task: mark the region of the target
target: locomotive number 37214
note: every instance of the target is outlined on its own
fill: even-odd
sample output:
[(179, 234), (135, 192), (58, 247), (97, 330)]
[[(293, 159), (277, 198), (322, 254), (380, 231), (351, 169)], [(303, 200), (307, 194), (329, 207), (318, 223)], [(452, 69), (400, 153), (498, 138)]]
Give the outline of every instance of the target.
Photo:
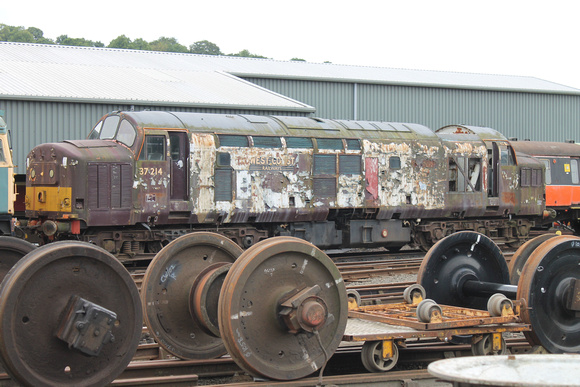
[(159, 167), (159, 168), (150, 167), (152, 168), (146, 167), (144, 168), (139, 168), (139, 175), (145, 176), (147, 175), (151, 176), (155, 176), (163, 174), (163, 168)]

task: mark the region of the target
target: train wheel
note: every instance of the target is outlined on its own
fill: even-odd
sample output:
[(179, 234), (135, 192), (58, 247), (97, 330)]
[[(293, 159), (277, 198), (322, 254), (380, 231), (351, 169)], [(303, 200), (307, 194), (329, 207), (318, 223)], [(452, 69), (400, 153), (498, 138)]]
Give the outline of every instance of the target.
[(392, 343), (393, 356), (389, 358), (383, 358), (383, 341), (366, 341), (363, 345), (361, 352), (361, 357), (363, 365), (369, 372), (385, 372), (391, 370), (397, 364), (399, 356), (399, 351), (396, 344)]
[(503, 337), (501, 337), (501, 350), (493, 350), (493, 337), (490, 333), (485, 335), (483, 335), (482, 339), (476, 343), (471, 346), (473, 356), (505, 355), (508, 353), (507, 345)]
[(537, 247), (538, 247), (544, 242), (556, 236), (555, 234), (544, 234), (530, 240), (525, 243), (520, 247), (518, 249), (511, 258), (509, 266), (508, 265), (510, 276), (510, 284), (517, 285), (523, 268), (529, 257)]
[(68, 241), (52, 243), (32, 251), (18, 262), (8, 273), (0, 286), (0, 352), (6, 371), (22, 385), (99, 386), (105, 385), (113, 380), (123, 371), (134, 356), (142, 331), (142, 310), (137, 287), (127, 270), (110, 254), (101, 248), (83, 242)]
[(0, 282), (9, 270), (24, 256), (36, 248), (36, 246), (25, 240), (9, 236), (0, 236)]
[(518, 285), (517, 298), (527, 300), (527, 308), (523, 308), (521, 313), (523, 321), (532, 325), (532, 331), (524, 333), (531, 343), (542, 346), (551, 353), (580, 353), (580, 238), (571, 236), (559, 236), (550, 239), (541, 244), (530, 256), (528, 261), (524, 267)]
[(227, 353), (217, 330), (217, 305), (222, 282), (225, 277), (222, 266), (232, 264), (242, 252), (241, 248), (225, 236), (209, 232), (198, 232), (185, 235), (171, 242), (158, 253), (149, 265), (144, 277), (141, 294), (144, 310), (144, 317), (150, 332), (159, 344), (170, 353), (182, 359), (208, 359), (218, 357)]
[(509, 273), (507, 265), (502, 253), (495, 243), (485, 235), (470, 231), (464, 231), (455, 233), (446, 237), (434, 245), (426, 255), (420, 267), (417, 280), (424, 288), (428, 297), (441, 304), (486, 310), (487, 304), (487, 298), (481, 297), (469, 297), (458, 291), (464, 282), (470, 280), (509, 284)]
[(219, 302), (219, 328), (229, 353), (236, 363), (253, 375), (278, 380), (292, 380), (307, 376), (322, 367), (338, 347), (345, 330), (348, 310), (346, 289), (339, 271), (325, 253), (306, 241), (290, 237), (276, 237), (260, 242), (244, 252), (234, 264), (225, 279)]

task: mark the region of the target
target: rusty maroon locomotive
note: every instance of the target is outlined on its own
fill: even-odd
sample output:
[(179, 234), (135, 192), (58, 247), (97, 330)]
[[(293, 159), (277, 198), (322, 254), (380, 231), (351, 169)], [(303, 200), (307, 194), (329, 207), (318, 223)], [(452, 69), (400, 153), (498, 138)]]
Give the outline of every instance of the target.
[(395, 250), (407, 244), (427, 247), (451, 233), (462, 230), (476, 230), (504, 243), (517, 244), (526, 239), (531, 228), (541, 222), (546, 213), (544, 164), (533, 157), (518, 153), (504, 136), (489, 127), (447, 126), (434, 132), (419, 124), (337, 120), (297, 117), (179, 113), (145, 111), (141, 112), (113, 112), (103, 117), (85, 140), (44, 144), (32, 149), (27, 160), (26, 218), (20, 225), (29, 235), (36, 234), (43, 241), (74, 239), (93, 242), (124, 260), (158, 252), (168, 242), (188, 232), (205, 230), (218, 231), (245, 248), (263, 239), (278, 235), (297, 236), (325, 249), (345, 247), (384, 247)]

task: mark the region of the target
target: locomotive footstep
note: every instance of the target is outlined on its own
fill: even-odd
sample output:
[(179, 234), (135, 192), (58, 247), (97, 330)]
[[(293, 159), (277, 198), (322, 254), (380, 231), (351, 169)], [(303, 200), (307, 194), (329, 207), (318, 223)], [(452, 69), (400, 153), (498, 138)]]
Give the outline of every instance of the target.
[(149, 265), (143, 280), (141, 295), (143, 304), (145, 321), (156, 341), (171, 354), (183, 359), (210, 359), (224, 355), (226, 350), (217, 330), (217, 306), (221, 284), (224, 279), (223, 266), (234, 262), (243, 251), (240, 247), (223, 235), (209, 232), (198, 232), (185, 235), (171, 242), (158, 253)]
[(11, 377), (22, 385), (99, 386), (106, 385), (117, 377), (126, 367), (135, 353), (142, 331), (142, 308), (137, 288), (131, 276), (119, 261), (103, 249), (83, 242), (67, 241), (52, 243), (34, 250), (18, 261), (7, 274), (0, 286), (0, 353), (4, 367)]
[[(505, 262), (501, 262), (501, 252), (490, 239), (483, 235), (472, 232), (462, 232), (450, 236), (437, 243), (425, 257), (418, 274), (418, 282), (425, 287), (428, 296), (441, 304), (485, 309), (489, 296), (495, 293), (500, 293), (512, 299), (525, 300), (525, 307), (521, 308), (521, 317), (523, 322), (531, 325), (533, 331), (524, 333), (531, 343), (542, 346), (551, 353), (580, 353), (580, 279), (580, 238), (571, 236), (555, 236), (534, 242), (537, 246), (535, 250), (530, 251), (529, 245), (521, 248), (529, 258), (525, 259), (517, 286), (510, 284)], [(494, 296), (490, 306), (495, 312), (500, 313), (504, 303), (499, 296)]]

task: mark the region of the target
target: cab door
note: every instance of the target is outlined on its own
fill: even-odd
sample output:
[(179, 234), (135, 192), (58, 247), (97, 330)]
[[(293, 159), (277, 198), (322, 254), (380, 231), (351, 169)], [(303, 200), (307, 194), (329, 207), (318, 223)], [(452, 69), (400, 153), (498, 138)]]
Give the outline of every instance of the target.
[(189, 212), (188, 189), (189, 152), (187, 132), (169, 132), (170, 162), (170, 208), (171, 212)]
[(146, 130), (143, 145), (136, 166), (137, 188), (137, 193), (138, 201), (141, 207), (141, 221), (150, 223), (165, 222), (167, 219), (169, 199), (170, 175), (170, 165), (168, 155), (168, 140), (166, 131), (152, 130)]
[(507, 214), (514, 213), (519, 202), (519, 183), (517, 163), (513, 149), (507, 142), (499, 141), (494, 141), (491, 145), (491, 152), (488, 182), (488, 210), (493, 210), (498, 213)]

